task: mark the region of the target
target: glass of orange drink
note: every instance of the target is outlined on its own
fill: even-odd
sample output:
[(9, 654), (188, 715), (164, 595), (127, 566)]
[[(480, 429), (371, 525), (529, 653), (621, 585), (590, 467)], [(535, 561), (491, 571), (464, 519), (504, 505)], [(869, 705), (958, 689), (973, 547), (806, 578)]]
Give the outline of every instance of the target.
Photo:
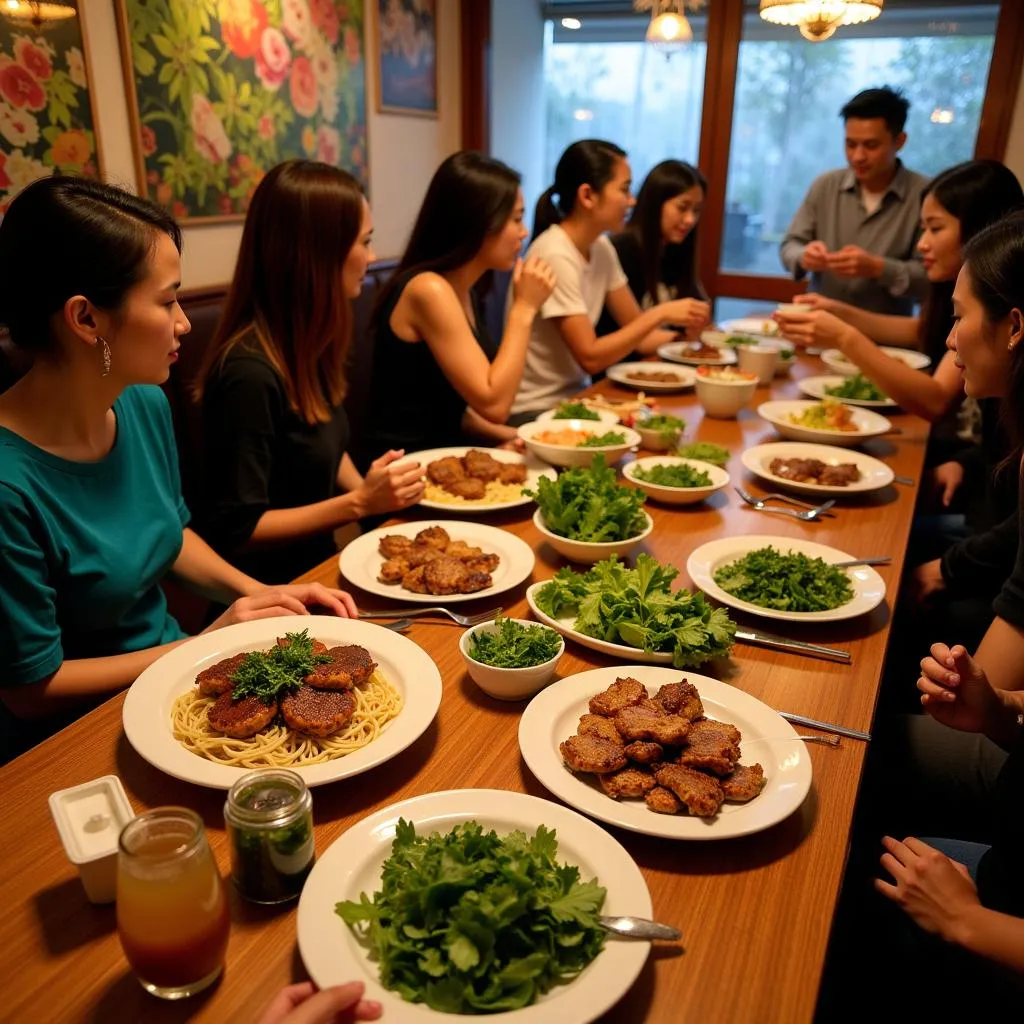
[(183, 807), (164, 807), (147, 811), (126, 824), (119, 837), (117, 892), (117, 925), (125, 956), (145, 990), (163, 999), (181, 999), (201, 991), (218, 979), (224, 963), (229, 933), (229, 915), (224, 887), (198, 814)]

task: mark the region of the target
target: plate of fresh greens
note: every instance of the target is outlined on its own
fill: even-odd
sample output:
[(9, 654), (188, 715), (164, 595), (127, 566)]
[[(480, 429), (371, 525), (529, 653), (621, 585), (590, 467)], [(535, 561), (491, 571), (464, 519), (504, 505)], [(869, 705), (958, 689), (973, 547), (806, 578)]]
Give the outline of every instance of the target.
[(724, 609), (716, 609), (700, 594), (670, 587), (680, 571), (674, 566), (662, 564), (647, 553), (641, 553), (632, 569), (613, 556), (582, 573), (562, 567), (550, 581), (532, 584), (525, 594), (534, 618), (588, 648), (628, 660), (690, 668), (716, 658), (730, 655), (736, 625)]
[(838, 569), (831, 564), (859, 557), (825, 545), (800, 539), (763, 535), (749, 535), (724, 538), (703, 544), (692, 552), (687, 561), (687, 572), (694, 583), (710, 597), (731, 608), (768, 618), (796, 622), (829, 622), (850, 619), (870, 612), (885, 599), (886, 583), (873, 568), (862, 566)]
[(630, 482), (635, 484), (652, 498), (667, 504), (680, 505), (698, 503), (729, 484), (731, 478), (725, 470), (711, 463), (670, 456), (654, 456), (631, 461), (623, 469), (623, 476)]
[(381, 1002), (388, 1020), (452, 1019), (451, 1013), (487, 1013), (487, 1020), (532, 1024), (593, 1021), (613, 1006), (632, 986), (648, 957), (650, 943), (607, 939), (597, 925), (597, 914), (652, 917), (650, 893), (634, 860), (608, 832), (569, 808), (533, 796), (502, 790), (471, 789), (424, 794), (395, 804), (357, 821), (321, 853), (304, 886), (297, 910), (297, 945), (310, 976), (321, 989), (356, 979), (365, 982), (366, 997)]
[(729, 450), (719, 445), (709, 442), (694, 441), (679, 446), (674, 453), (677, 457), (711, 463), (721, 468), (725, 467), (731, 456)]
[(849, 405), (880, 409), (896, 409), (898, 404), (860, 373), (849, 376), (835, 375), (826, 375), (806, 377), (797, 382), (802, 393), (817, 399), (833, 398)]
[(561, 403), (554, 408), (541, 413), (536, 418), (536, 422), (544, 422), (552, 420), (561, 420), (574, 419), (604, 423), (612, 425), (619, 423), (619, 416), (614, 412), (596, 409), (579, 400), (569, 400)]

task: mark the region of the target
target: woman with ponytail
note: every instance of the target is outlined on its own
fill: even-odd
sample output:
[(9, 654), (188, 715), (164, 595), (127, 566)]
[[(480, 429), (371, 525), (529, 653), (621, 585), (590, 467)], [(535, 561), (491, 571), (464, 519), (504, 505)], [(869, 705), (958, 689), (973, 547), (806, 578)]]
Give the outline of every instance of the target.
[[(660, 328), (670, 323), (698, 332), (710, 319), (708, 303), (688, 298), (658, 303), (643, 312), (632, 291), (607, 233), (621, 232), (634, 201), (631, 194), (631, 171), (624, 151), (612, 143), (595, 139), (573, 142), (558, 161), (554, 185), (541, 196), (536, 209), (533, 240), (526, 257), (542, 257), (555, 271), (557, 285), (533, 323), (523, 379), (513, 406), (513, 420), (522, 421), (570, 396), (589, 383), (589, 376), (617, 362), (636, 350), (645, 355), (676, 335)], [(620, 329), (598, 338), (595, 328), (605, 305)]]

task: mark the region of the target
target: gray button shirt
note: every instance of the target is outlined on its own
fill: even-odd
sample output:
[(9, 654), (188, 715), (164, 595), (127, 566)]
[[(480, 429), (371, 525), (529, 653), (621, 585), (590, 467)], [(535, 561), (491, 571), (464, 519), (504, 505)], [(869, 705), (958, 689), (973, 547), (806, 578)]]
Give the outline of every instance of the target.
[(798, 262), (805, 246), (812, 241), (821, 240), (832, 253), (851, 243), (884, 258), (885, 264), (880, 279), (855, 278), (815, 272), (810, 275), (810, 290), (875, 312), (899, 315), (912, 315), (914, 302), (924, 297), (927, 290), (927, 273), (914, 251), (919, 231), (921, 201), (929, 179), (905, 168), (898, 160), (896, 173), (876, 210), (869, 214), (862, 200), (860, 188), (852, 171), (848, 169), (826, 172), (814, 181), (781, 243), (780, 254), (783, 265), (800, 281), (807, 273)]

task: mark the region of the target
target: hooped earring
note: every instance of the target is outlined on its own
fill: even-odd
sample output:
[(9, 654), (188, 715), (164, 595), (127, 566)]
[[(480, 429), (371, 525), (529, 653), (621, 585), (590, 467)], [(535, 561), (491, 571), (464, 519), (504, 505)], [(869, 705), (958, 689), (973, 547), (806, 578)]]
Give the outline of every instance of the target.
[(101, 346), (101, 353), (102, 365), (101, 376), (105, 377), (109, 375), (111, 367), (111, 354), (109, 346), (106, 340), (102, 338), (97, 338)]

